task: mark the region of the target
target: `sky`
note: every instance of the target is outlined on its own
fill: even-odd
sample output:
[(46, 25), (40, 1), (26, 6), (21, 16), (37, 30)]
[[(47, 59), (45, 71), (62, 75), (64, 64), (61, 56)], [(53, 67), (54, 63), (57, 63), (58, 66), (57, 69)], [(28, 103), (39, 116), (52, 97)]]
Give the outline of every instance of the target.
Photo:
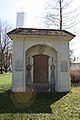
[(25, 26), (30, 27), (34, 27), (38, 26), (38, 21), (39, 21), (38, 19), (41, 15), (44, 8), (45, 2), (47, 0), (0, 0), (0, 19), (9, 21), (12, 25), (13, 24), (14, 27), (16, 27), (16, 13), (19, 12), (25, 12), (26, 16), (25, 15), (26, 23), (27, 25)]
[[(17, 12), (24, 12), (26, 16), (25, 17), (25, 27), (32, 28), (38, 28), (43, 27), (43, 23), (41, 26), (41, 22), (43, 22), (42, 15), (44, 11), (45, 7), (45, 4), (47, 0), (0, 0), (0, 20), (2, 21), (6, 21), (14, 27), (12, 28), (16, 28), (16, 16)], [(75, 28), (71, 30), (72, 33), (76, 35), (76, 36), (70, 43), (70, 49), (72, 49), (74, 53), (74, 57), (75, 56), (80, 58), (80, 24), (78, 24), (78, 25), (74, 27)], [(80, 11), (80, 0), (73, 0), (72, 4), (70, 9), (75, 8), (73, 9), (78, 8), (79, 10), (77, 11)]]

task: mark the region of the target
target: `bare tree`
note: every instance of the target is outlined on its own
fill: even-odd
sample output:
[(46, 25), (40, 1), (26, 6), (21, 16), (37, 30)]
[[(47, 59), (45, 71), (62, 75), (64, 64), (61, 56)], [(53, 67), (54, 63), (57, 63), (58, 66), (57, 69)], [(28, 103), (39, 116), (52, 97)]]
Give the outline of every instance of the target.
[(4, 69), (6, 73), (7, 71), (7, 70), (9, 67), (11, 59), (12, 52), (12, 48), (13, 44), (12, 42), (7, 35), (7, 32), (11, 29), (10, 25), (6, 24), (2, 24), (1, 22), (0, 29), (0, 69), (1, 73), (3, 73), (3, 69)]
[(70, 67), (73, 60), (74, 62), (75, 60), (74, 51), (72, 50), (69, 51), (70, 63)]
[(60, 30), (65, 29), (69, 29), (78, 24), (79, 22), (79, 14), (77, 12), (77, 8), (71, 11), (70, 7), (72, 0), (48, 0), (47, 6), (45, 10), (45, 17), (47, 22), (46, 23), (46, 24), (51, 25), (53, 25), (60, 29)]

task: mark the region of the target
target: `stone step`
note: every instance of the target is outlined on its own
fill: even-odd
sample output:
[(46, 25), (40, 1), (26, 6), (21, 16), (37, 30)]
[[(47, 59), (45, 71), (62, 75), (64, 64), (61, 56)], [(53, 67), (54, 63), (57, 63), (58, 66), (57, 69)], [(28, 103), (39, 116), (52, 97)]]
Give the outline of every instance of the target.
[(27, 85), (27, 86), (29, 89), (30, 90), (33, 92), (55, 92), (55, 85), (50, 84), (44, 85), (46, 84), (42, 85), (41, 84), (39, 85), (40, 84), (35, 85), (31, 84), (33, 85)]

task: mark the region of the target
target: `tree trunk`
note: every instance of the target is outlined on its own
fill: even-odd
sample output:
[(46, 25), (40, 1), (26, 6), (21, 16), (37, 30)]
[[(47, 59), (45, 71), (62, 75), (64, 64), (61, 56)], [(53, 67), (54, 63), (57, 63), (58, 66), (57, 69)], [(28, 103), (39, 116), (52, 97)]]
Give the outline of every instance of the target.
[(7, 66), (5, 66), (5, 73), (7, 73)]
[(1, 65), (1, 68), (0, 73), (3, 74), (3, 70)]
[(60, 30), (62, 30), (62, 1), (60, 0)]

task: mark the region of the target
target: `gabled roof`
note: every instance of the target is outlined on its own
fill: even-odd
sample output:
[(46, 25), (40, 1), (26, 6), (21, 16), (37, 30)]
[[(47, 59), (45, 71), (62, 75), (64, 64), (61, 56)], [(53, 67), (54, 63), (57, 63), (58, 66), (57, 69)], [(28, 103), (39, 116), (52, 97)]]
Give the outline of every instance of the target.
[(10, 38), (12, 34), (13, 35), (46, 35), (59, 36), (68, 36), (72, 38), (76, 37), (75, 36), (75, 35), (65, 30), (51, 29), (45, 29), (31, 28), (17, 28), (7, 33)]
[(64, 35), (66, 34), (71, 35), (75, 37), (76, 36), (71, 33), (65, 30), (51, 29), (44, 29), (30, 28), (17, 28), (13, 30), (8, 33), (9, 34), (25, 34), (23, 35), (28, 34), (39, 34), (37, 35), (42, 34), (47, 35), (45, 34), (52, 35), (56, 34), (59, 35), (57, 34), (61, 35), (59, 34)]

